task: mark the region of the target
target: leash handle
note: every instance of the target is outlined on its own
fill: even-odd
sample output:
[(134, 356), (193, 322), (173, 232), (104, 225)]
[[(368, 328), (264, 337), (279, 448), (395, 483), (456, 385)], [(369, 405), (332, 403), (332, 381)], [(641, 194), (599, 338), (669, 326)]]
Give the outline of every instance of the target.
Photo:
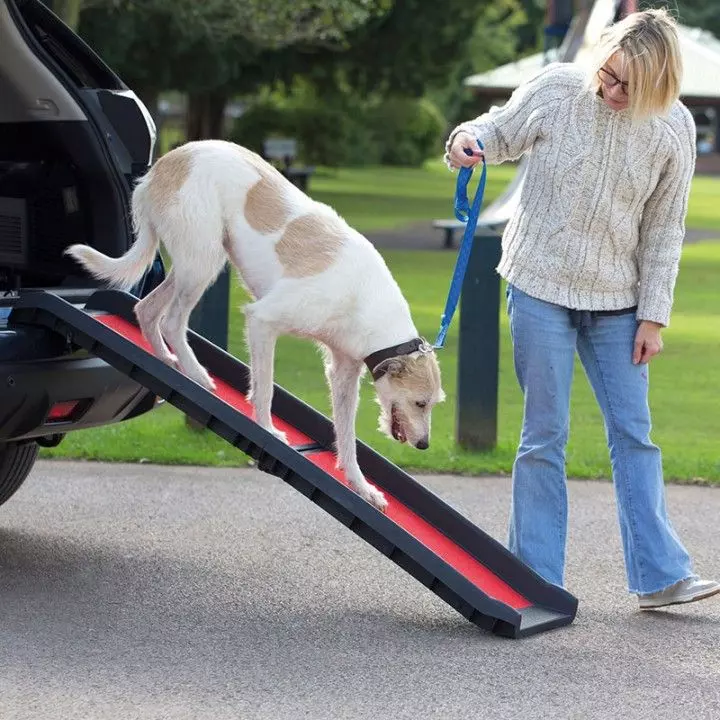
[[(454, 314), (459, 300), (477, 225), (486, 185), (487, 167), (483, 157), (483, 168), (474, 199), (471, 206), (468, 197), (468, 185), (473, 173), (473, 168), (460, 168), (457, 181), (454, 205), (455, 217), (461, 222), (466, 223), (462, 243), (458, 254), (445, 308), (441, 318), (440, 330), (434, 345), (434, 349), (442, 349)], [(478, 140), (479, 148), (484, 149), (482, 142)], [(466, 154), (471, 155), (471, 151), (465, 148)]]

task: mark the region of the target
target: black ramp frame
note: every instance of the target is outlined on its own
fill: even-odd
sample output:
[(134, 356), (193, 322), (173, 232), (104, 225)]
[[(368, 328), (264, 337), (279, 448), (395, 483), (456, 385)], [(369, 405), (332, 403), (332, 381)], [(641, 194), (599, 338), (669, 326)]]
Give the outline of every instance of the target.
[[(489, 571), (529, 601), (530, 605), (519, 610), (491, 597), (399, 525), (360, 498), (355, 493), (305, 457), (306, 448), (295, 449), (277, 439), (239, 411), (98, 320), (95, 315), (110, 314), (136, 325), (133, 310), (137, 298), (126, 293), (105, 290), (94, 293), (82, 309), (49, 292), (23, 292), (10, 317), (10, 323), (43, 325), (60, 333), (76, 346), (87, 350), (161, 397), (256, 460), (260, 468), (279, 477), (317, 504), (424, 584), (474, 624), (503, 636), (517, 638), (572, 623), (579, 603), (570, 593), (543, 580), (500, 544), (395, 465), (358, 441), (358, 459), (363, 472), (375, 483), (481, 563)], [(313, 450), (332, 450), (333, 428), (330, 420), (276, 385), (272, 412), (314, 440)], [(210, 373), (243, 393), (247, 391), (248, 366), (190, 331), (189, 340), (194, 351)]]

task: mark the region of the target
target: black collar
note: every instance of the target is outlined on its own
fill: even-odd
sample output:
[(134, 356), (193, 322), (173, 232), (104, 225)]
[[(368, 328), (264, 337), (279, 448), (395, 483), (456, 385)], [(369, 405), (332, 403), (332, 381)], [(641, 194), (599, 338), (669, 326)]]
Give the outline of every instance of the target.
[(385, 369), (375, 370), (385, 360), (403, 355), (408, 355), (419, 350), (423, 352), (432, 352), (433, 348), (424, 338), (416, 338), (412, 340), (392, 347), (379, 350), (371, 354), (363, 360), (372, 374), (374, 381), (380, 378), (388, 371)]

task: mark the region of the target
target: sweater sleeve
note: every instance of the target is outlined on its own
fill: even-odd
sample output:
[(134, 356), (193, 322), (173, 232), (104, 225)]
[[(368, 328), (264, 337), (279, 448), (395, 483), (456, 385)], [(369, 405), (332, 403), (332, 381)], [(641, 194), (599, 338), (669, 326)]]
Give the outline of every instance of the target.
[(680, 121), (675, 128), (670, 126), (672, 142), (672, 154), (667, 163), (656, 187), (644, 207), (640, 229), (638, 250), (639, 286), (638, 319), (653, 321), (668, 327), (672, 307), (674, 290), (685, 233), (685, 221), (691, 184), (694, 172), (696, 155), (694, 122), (689, 112), (683, 106), (680, 111)]
[(471, 121), (460, 124), (451, 133), (446, 143), (445, 161), (449, 168), (449, 150), (456, 135), (462, 131), (471, 134), (483, 143), (486, 162), (496, 164), (518, 158), (531, 148), (541, 131), (541, 125), (549, 110), (557, 106), (557, 102), (567, 97), (572, 88), (579, 88), (583, 82), (577, 68), (568, 64), (554, 63), (544, 68), (535, 78), (517, 88), (507, 102), (501, 107), (494, 106), (490, 111)]

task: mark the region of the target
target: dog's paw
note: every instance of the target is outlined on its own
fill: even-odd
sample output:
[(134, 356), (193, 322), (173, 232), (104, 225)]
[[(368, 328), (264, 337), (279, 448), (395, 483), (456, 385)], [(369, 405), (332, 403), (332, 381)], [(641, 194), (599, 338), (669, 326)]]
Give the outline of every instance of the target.
[(215, 381), (208, 375), (203, 379), (198, 381), (203, 387), (211, 392), (215, 392), (217, 388)]
[(289, 445), (287, 437), (285, 433), (275, 428), (273, 428), (270, 430), (274, 436), (282, 442)]
[(381, 512), (385, 513), (388, 506), (388, 502), (383, 493), (372, 485), (366, 483), (366, 486), (358, 490), (359, 495)]
[(361, 497), (383, 513), (387, 511), (388, 502), (383, 493), (367, 481), (359, 467), (356, 465), (346, 470), (346, 477), (352, 489)]
[(204, 368), (200, 367), (189, 372), (186, 372), (187, 376), (209, 391), (213, 393), (216, 389), (216, 383), (207, 372)]
[(157, 354), (158, 358), (171, 367), (178, 367), (178, 359), (176, 355), (168, 350), (164, 350)]

